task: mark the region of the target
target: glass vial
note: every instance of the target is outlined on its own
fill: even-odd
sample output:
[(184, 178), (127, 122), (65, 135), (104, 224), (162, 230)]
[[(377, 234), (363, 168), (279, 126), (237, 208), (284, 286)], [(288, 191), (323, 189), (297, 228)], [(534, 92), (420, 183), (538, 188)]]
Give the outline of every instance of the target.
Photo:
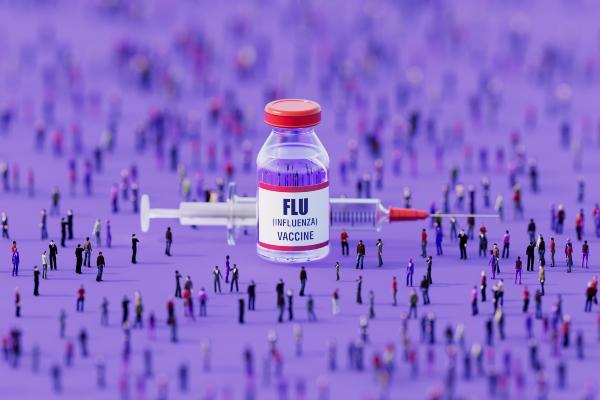
[(304, 262), (317, 260), (327, 256), (329, 248), (329, 156), (316, 134), (314, 127), (319, 124), (321, 117), (321, 109), (318, 103), (309, 100), (295, 99), (284, 99), (271, 102), (265, 106), (265, 122), (272, 127), (271, 133), (262, 147), (257, 157), (257, 212), (258, 234), (257, 251), (260, 256), (268, 260), (278, 262)]

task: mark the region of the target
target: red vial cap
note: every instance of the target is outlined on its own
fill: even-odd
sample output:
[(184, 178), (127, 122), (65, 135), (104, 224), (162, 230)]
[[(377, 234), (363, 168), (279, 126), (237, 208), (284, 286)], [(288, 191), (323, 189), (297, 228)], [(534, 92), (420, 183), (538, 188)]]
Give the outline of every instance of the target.
[(264, 119), (266, 123), (272, 126), (284, 128), (303, 128), (318, 125), (321, 119), (321, 108), (319, 104), (311, 100), (299, 99), (283, 99), (270, 102), (265, 106), (264, 113)]

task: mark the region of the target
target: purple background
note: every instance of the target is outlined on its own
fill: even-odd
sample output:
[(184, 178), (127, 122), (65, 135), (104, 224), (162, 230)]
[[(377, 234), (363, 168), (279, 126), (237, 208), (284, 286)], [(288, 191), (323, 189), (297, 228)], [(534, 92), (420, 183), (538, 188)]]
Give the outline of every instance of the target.
[[(355, 177), (374, 172), (373, 159), (363, 143), (365, 131), (373, 131), (380, 111), (386, 120), (379, 129), (385, 172), (384, 190), (372, 192), (387, 205), (402, 205), (402, 187), (411, 187), (415, 207), (427, 209), (433, 200), (441, 206), (441, 188), (454, 164), (461, 168), (460, 181), (477, 186), (477, 210), (483, 213), (480, 178), (490, 176), (492, 197), (504, 194), (506, 221), (486, 221), (490, 243), (500, 242), (505, 228), (512, 232), (511, 262), (500, 261), (506, 288), (505, 308), (507, 340), (496, 344), (496, 367), (500, 369), (503, 349), (510, 349), (526, 373), (526, 399), (538, 394), (535, 374), (529, 369), (520, 288), (512, 284), (513, 258), (526, 250), (526, 221), (514, 221), (507, 172), (495, 169), (494, 152), (500, 146), (511, 160), (510, 132), (518, 131), (527, 159), (538, 160), (541, 194), (531, 194), (526, 174), (520, 176), (526, 218), (534, 218), (548, 245), (550, 204), (563, 203), (568, 214), (565, 234), (557, 236), (557, 268), (548, 268), (544, 312), (549, 313), (558, 292), (563, 295), (564, 311), (572, 316), (572, 339), (582, 329), (586, 343), (586, 360), (576, 360), (574, 347), (562, 352), (569, 370), (568, 391), (556, 390), (556, 359), (550, 355), (549, 342), (539, 341), (551, 398), (579, 398), (596, 381), (599, 352), (595, 313), (583, 314), (584, 287), (598, 268), (596, 253), (600, 240), (593, 236), (591, 209), (600, 198), (599, 115), (596, 107), (598, 84), (598, 6), (591, 1), (456, 2), (451, 6), (436, 2), (290, 2), (255, 1), (218, 6), (206, 1), (138, 2), (129, 11), (101, 12), (103, 2), (4, 2), (0, 4), (0, 106), (15, 108), (16, 116), (8, 131), (0, 133), (0, 159), (21, 167), (21, 193), (0, 193), (0, 209), (8, 213), (11, 238), (17, 240), (21, 256), (21, 275), (10, 277), (10, 242), (4, 241), (0, 255), (0, 331), (4, 336), (13, 325), (23, 330), (24, 359), (19, 370), (0, 362), (0, 393), (2, 398), (37, 398), (51, 396), (50, 365), (63, 360), (65, 342), (58, 337), (59, 309), (67, 310), (67, 336), (76, 343), (75, 366), (63, 369), (64, 398), (116, 398), (119, 378), (127, 370), (131, 398), (136, 398), (135, 379), (142, 371), (142, 350), (149, 345), (154, 351), (156, 378), (147, 382), (145, 398), (155, 398), (159, 380), (168, 380), (170, 397), (244, 398), (243, 349), (250, 345), (255, 355), (257, 398), (278, 398), (275, 386), (261, 386), (261, 363), (268, 350), (267, 332), (274, 329), (278, 334), (289, 398), (297, 398), (295, 383), (306, 382), (306, 398), (317, 398), (317, 381), (327, 381), (331, 398), (377, 398), (381, 391), (374, 377), (370, 356), (394, 343), (397, 366), (388, 398), (426, 398), (436, 389), (443, 390), (447, 360), (442, 334), (447, 324), (465, 324), (467, 346), (484, 340), (484, 320), (492, 311), (491, 301), (480, 306), (481, 315), (470, 317), (470, 292), (488, 261), (476, 257), (476, 240), (469, 243), (469, 261), (459, 263), (457, 246), (446, 238), (443, 258), (434, 256), (431, 306), (418, 308), (437, 315), (436, 363), (431, 375), (425, 371), (425, 346), (418, 345), (420, 375), (411, 379), (408, 366), (401, 356), (400, 314), (407, 311), (409, 290), (402, 285), (407, 259), (416, 257), (415, 284), (426, 270), (420, 257), (420, 232), (430, 221), (387, 225), (382, 232), (350, 232), (351, 257), (341, 258), (337, 232), (332, 233), (332, 252), (325, 260), (308, 265), (308, 293), (315, 295), (318, 323), (307, 323), (304, 300), (295, 296), (295, 315), (304, 330), (304, 356), (293, 355), (293, 323), (276, 324), (275, 283), (281, 277), (297, 294), (299, 266), (264, 263), (255, 254), (255, 236), (241, 237), (236, 248), (227, 247), (224, 229), (191, 229), (170, 221), (155, 221), (148, 234), (139, 234), (139, 217), (123, 202), (119, 215), (111, 215), (109, 193), (123, 168), (138, 165), (141, 192), (150, 194), (153, 206), (174, 207), (181, 199), (177, 174), (168, 170), (167, 149), (176, 142), (191, 181), (200, 169), (209, 188), (224, 174), (223, 147), (230, 145), (239, 193), (255, 193), (255, 171), (243, 172), (239, 138), (251, 140), (255, 155), (270, 129), (261, 122), (266, 90), (278, 88), (280, 97), (304, 97), (320, 102), (323, 108), (323, 123), (316, 130), (331, 156), (331, 195), (355, 195)], [(41, 282), (41, 297), (32, 297), (32, 269), (48, 244), (39, 240), (39, 210), (50, 207), (50, 192), (55, 185), (62, 191), (61, 211), (75, 210), (75, 240), (59, 251), (59, 270)], [(167, 135), (164, 166), (158, 166), (151, 144), (145, 153), (135, 153), (134, 134), (154, 108), (201, 121), (201, 160), (192, 160), (190, 141), (176, 128)], [(361, 373), (346, 369), (346, 345), (359, 337), (359, 317), (368, 313), (368, 305), (355, 305), (354, 248), (359, 237), (368, 245), (362, 297), (375, 290), (376, 318), (370, 322), (365, 371)], [(209, 289), (208, 319), (185, 320), (181, 303), (176, 303), (181, 343), (171, 344), (165, 321), (167, 299), (174, 294), (174, 269), (193, 277), (194, 297), (201, 286)], [(105, 282), (95, 283), (95, 268), (74, 275), (74, 246), (90, 234), (95, 218), (111, 219), (114, 248), (102, 249), (106, 257)], [(146, 314), (153, 309), (158, 317), (157, 340), (149, 340), (145, 330), (132, 330), (133, 355), (128, 370), (120, 362), (123, 334), (119, 326), (121, 297), (142, 292)], [(246, 314), (247, 324), (237, 325), (237, 294), (212, 295), (211, 269), (218, 264), (223, 271), (225, 253), (239, 266), (242, 292), (251, 278), (258, 283), (257, 311)], [(81, 181), (83, 166), (107, 125), (110, 100), (121, 100), (116, 151), (106, 155), (104, 172), (94, 175), (94, 196), (85, 198)], [(147, 49), (158, 72), (149, 91), (136, 86), (131, 69), (116, 67), (114, 48), (125, 39)], [(34, 148), (34, 123), (43, 121), (42, 102), (48, 97), (56, 103), (55, 128), (66, 129), (64, 156), (53, 156), (49, 141), (41, 152)], [(566, 238), (574, 238), (574, 215), (581, 206), (586, 212), (586, 236), (591, 245), (590, 270), (580, 270), (580, 242), (575, 242), (575, 272), (566, 275), (562, 251)], [(239, 137), (221, 123), (212, 127), (208, 115), (211, 98), (232, 92), (245, 118)], [(423, 126), (415, 138), (417, 173), (410, 174), (408, 153), (393, 140), (395, 122), (420, 109)], [(201, 34), (208, 48), (194, 70), (191, 61), (174, 50), (174, 39), (187, 29)], [(468, 98), (481, 90), (481, 76), (488, 76), (492, 93), (500, 93), (501, 105), (495, 114), (485, 104), (479, 123), (469, 116)], [(483, 377), (464, 382), (459, 360), (456, 397), (486, 398), (488, 385)], [(348, 158), (347, 143), (353, 138), (360, 144), (358, 170), (349, 173), (349, 184), (342, 184), (338, 170), (340, 161)], [(540, 61), (549, 45), (566, 60), (551, 78), (539, 82)], [(510, 44), (509, 28), (524, 19), (528, 46), (521, 62)], [(246, 45), (258, 52), (255, 67), (243, 76), (234, 70), (233, 58)], [(98, 355), (107, 361), (108, 389), (97, 392), (93, 365)], [(68, 131), (72, 122), (81, 124), (85, 151), (74, 155)], [(76, 196), (69, 196), (67, 169), (70, 157), (77, 158), (79, 180)], [(178, 393), (177, 368), (183, 362), (190, 364), (190, 393)], [(76, 338), (80, 328), (87, 327), (91, 357), (80, 358)], [(338, 372), (327, 371), (327, 346), (331, 340), (338, 342)], [(418, 78), (405, 105), (396, 103), (396, 86)], [(561, 147), (558, 130), (563, 120), (571, 123), (573, 148)], [(111, 327), (99, 327), (101, 297), (110, 298)], [(201, 342), (211, 341), (212, 370), (201, 371)], [(173, 258), (163, 256), (163, 236), (167, 225), (174, 229)], [(86, 313), (75, 314), (76, 289), (83, 283), (87, 292)], [(130, 265), (130, 234), (140, 235), (139, 265)], [(30, 356), (34, 343), (42, 348), (41, 373), (32, 374)], [(21, 288), (23, 318), (13, 318), (13, 288)], [(35, 171), (36, 197), (26, 196), (25, 179), (28, 167)], [(577, 177), (581, 174), (587, 181), (585, 204), (576, 204)], [(480, 172), (477, 153), (482, 146), (489, 150), (490, 172)], [(336, 286), (341, 292), (341, 316), (331, 316), (331, 295)], [(554, 107), (554, 94), (568, 87), (572, 95), (568, 106)], [(403, 152), (402, 173), (394, 176), (391, 165), (395, 146)], [(384, 241), (384, 268), (376, 269), (375, 238)], [(206, 154), (211, 143), (218, 149), (217, 170), (209, 170)], [(399, 307), (391, 307), (391, 276), (399, 279)], [(446, 147), (443, 170), (434, 168), (435, 145)], [(523, 122), (527, 105), (537, 109), (537, 124), (529, 127)], [(72, 56), (71, 70), (81, 78), (74, 83), (65, 74), (65, 50)], [(87, 99), (81, 111), (75, 111), (69, 98), (79, 92)], [(533, 295), (537, 286), (537, 272), (522, 274)], [(178, 95), (165, 89), (163, 76), (170, 76), (180, 87)], [(49, 218), (50, 237), (59, 240), (59, 218)], [(431, 117), (436, 121), (437, 135), (428, 138), (424, 121)], [(443, 86), (445, 73), (455, 76), (455, 94)], [(465, 146), (473, 148), (473, 168), (466, 171)], [(410, 336), (418, 343), (418, 322), (410, 321)], [(340, 260), (342, 281), (335, 283), (334, 261)], [(237, 37), (231, 32), (234, 20), (245, 27)], [(54, 71), (54, 84), (44, 84), (43, 75)], [(511, 376), (509, 398), (519, 398)], [(464, 138), (452, 135), (455, 126), (463, 126)], [(535, 321), (536, 336), (541, 339), (541, 322)], [(573, 168), (576, 157), (581, 157), (581, 170)], [(91, 102), (96, 95), (101, 101), (96, 109)], [(429, 252), (435, 248), (431, 230)], [(387, 100), (387, 111), (378, 101)]]

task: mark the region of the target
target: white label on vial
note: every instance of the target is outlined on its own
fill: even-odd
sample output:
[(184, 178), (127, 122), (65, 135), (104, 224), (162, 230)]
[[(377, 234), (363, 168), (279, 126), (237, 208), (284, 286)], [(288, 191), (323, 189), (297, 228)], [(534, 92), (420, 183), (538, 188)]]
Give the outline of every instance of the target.
[(258, 244), (264, 248), (280, 251), (303, 251), (321, 248), (329, 245), (329, 185), (327, 181), (321, 184), (301, 187), (291, 186), (276, 186), (263, 183), (259, 183), (257, 204), (258, 210)]

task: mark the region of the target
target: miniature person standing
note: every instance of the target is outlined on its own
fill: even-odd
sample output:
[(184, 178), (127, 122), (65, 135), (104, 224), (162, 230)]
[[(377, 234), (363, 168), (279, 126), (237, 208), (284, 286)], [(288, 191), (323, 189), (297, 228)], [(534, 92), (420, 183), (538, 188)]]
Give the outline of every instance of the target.
[(503, 243), (502, 258), (509, 258), (510, 237), (510, 236), (509, 232), (507, 229), (503, 237)]
[(376, 243), (378, 258), (378, 267), (380, 267), (383, 265), (382, 252), (382, 240), (383, 239), (379, 238)]
[(165, 249), (165, 253), (167, 256), (171, 256), (171, 248), (173, 237), (171, 229), (171, 227), (167, 227), (166, 233), (165, 236), (166, 245)]
[(47, 214), (46, 209), (42, 209), (41, 214), (40, 231), (41, 229), (41, 240), (45, 240), (48, 238), (47, 223)]
[(411, 207), (411, 192), (410, 188), (406, 187), (403, 190), (403, 194), (405, 202), (405, 208), (410, 209)]
[(556, 233), (561, 234), (563, 233), (564, 226), (564, 222), (566, 217), (566, 213), (562, 204), (559, 204), (556, 216)]
[(2, 237), (5, 239), (10, 239), (10, 237), (8, 234), (8, 217), (7, 217), (5, 212), (3, 210), (2, 214), (0, 214), (2, 217), (2, 222), (1, 220), (2, 228)]
[(185, 316), (194, 319), (192, 293), (191, 288), (187, 287), (184, 285), (183, 295), (184, 311)]
[(358, 279), (357, 280), (357, 291), (356, 300), (357, 304), (362, 304), (362, 286), (363, 280), (362, 275), (359, 275)]
[(231, 271), (230, 260), (230, 256), (228, 255), (226, 255), (225, 266), (225, 274), (224, 281), (225, 283), (229, 283), (229, 276)]
[(426, 275), (428, 282), (429, 286), (430, 285), (433, 283), (432, 280), (432, 256), (428, 256), (428, 257), (426, 260), (427, 269), (426, 270)]
[(453, 215), (450, 219), (450, 238), (452, 242), (458, 238), (457, 229), (457, 221), (455, 217)]
[(132, 234), (132, 240), (131, 238), (132, 246), (132, 251), (131, 262), (134, 264), (138, 263), (137, 262), (137, 248), (139, 241), (135, 234)]
[(550, 267), (554, 267), (555, 265), (555, 257), (556, 247), (555, 242), (553, 237), (551, 237), (550, 242), (550, 250), (551, 260)]
[(12, 263), (13, 267), (12, 272), (12, 276), (18, 276), (18, 272), (20, 260), (19, 250), (15, 250), (12, 254)]
[(76, 260), (76, 271), (74, 271), (78, 274), (82, 273), (81, 269), (83, 262), (83, 253), (84, 249), (81, 246), (81, 244), (78, 244), (75, 250)]
[(500, 340), (505, 340), (504, 325), (504, 317), (503, 313), (502, 308), (497, 308), (495, 312), (494, 318), (496, 321), (498, 326), (498, 330), (500, 338)]
[(181, 298), (182, 296), (181, 291), (181, 287), (180, 280), (182, 276), (178, 270), (176, 270), (175, 273), (176, 286), (174, 298)]
[(97, 266), (97, 274), (96, 281), (98, 282), (102, 281), (103, 272), (105, 265), (105, 259), (102, 252), (100, 251), (97, 258), (96, 262)]
[(589, 245), (587, 240), (585, 240), (582, 246), (582, 268), (588, 268), (589, 252)]
[(557, 230), (557, 210), (555, 204), (552, 204), (551, 206), (550, 215), (550, 227), (552, 231), (556, 232)]
[(594, 297), (594, 292), (595, 290), (593, 286), (592, 282), (588, 282), (585, 293), (586, 295), (586, 300), (584, 310), (584, 312), (591, 312), (592, 310), (593, 301)]
[(522, 275), (522, 262), (520, 256), (518, 256), (516, 261), (515, 264), (515, 284), (517, 284), (517, 277), (518, 279), (518, 284), (520, 285), (522, 281), (521, 277)]
[(218, 267), (219, 266), (215, 266), (212, 273), (213, 275), (213, 283), (214, 293), (221, 293), (221, 283), (222, 275)]
[(428, 292), (429, 292), (429, 283), (426, 276), (423, 276), (423, 278), (420, 284), (421, 292), (422, 292), (423, 302), (424, 305), (428, 305), (430, 304), (430, 300)]
[(112, 244), (112, 236), (110, 220), (107, 219), (105, 224), (106, 238), (106, 246), (109, 248), (111, 248)]
[(87, 266), (87, 267), (91, 267), (91, 254), (92, 250), (91, 243), (88, 236), (85, 240), (83, 245), (84, 257), (83, 264)]
[(600, 237), (600, 205), (596, 204), (593, 209), (592, 212), (592, 217), (594, 218), (595, 232), (597, 237)]
[(92, 235), (95, 236), (96, 240), (96, 246), (99, 247), (101, 246), (101, 228), (100, 219), (96, 219), (92, 231)]
[(100, 325), (103, 326), (108, 326), (109, 318), (109, 305), (108, 298), (104, 297), (101, 304), (101, 316)]
[(543, 236), (540, 234), (538, 238), (537, 245), (536, 243), (538, 250), (538, 255), (540, 262), (541, 265), (545, 266), (545, 242)]
[(343, 257), (345, 255), (347, 256), (349, 253), (348, 234), (345, 230), (343, 230), (340, 235), (342, 252)]
[(573, 248), (571, 243), (568, 239), (565, 248), (565, 252), (567, 268), (567, 272), (570, 273), (572, 269), (573, 263)]
[(278, 321), (279, 323), (283, 322), (283, 317), (285, 305), (284, 286), (284, 282), (280, 279), (277, 284), (276, 286), (277, 300), (276, 302), (278, 311)]
[(541, 294), (542, 296), (545, 295), (545, 270), (544, 266), (540, 265), (539, 268), (539, 280), (541, 287)]
[(582, 240), (583, 228), (583, 223), (584, 219), (583, 215), (583, 211), (581, 211), (576, 215), (575, 224), (576, 232), (577, 236), (577, 240), (580, 241)]
[(393, 306), (397, 306), (397, 301), (398, 285), (397, 281), (396, 276), (393, 276), (392, 279), (392, 288), (393, 302)]
[(467, 235), (470, 240), (474, 239), (474, 232), (475, 218), (473, 215), (469, 215), (467, 218)]
[(308, 320), (309, 322), (313, 322), (317, 320), (316, 314), (315, 313), (315, 309), (314, 300), (312, 295), (309, 295), (307, 301), (307, 310)]
[(443, 243), (443, 232), (441, 226), (438, 225), (436, 228), (436, 238), (435, 236), (436, 244), (436, 252), (438, 256), (443, 254), (442, 241)]
[(459, 242), (460, 255), (460, 259), (467, 259), (467, 254), (466, 249), (467, 247), (468, 237), (467, 235), (462, 228), (458, 236)]
[(424, 258), (427, 257), (427, 234), (426, 229), (422, 229), (421, 236), (421, 249), (422, 251), (420, 256)]
[(493, 253), (493, 250), (490, 250), (490, 258), (488, 264), (491, 268), (491, 279), (495, 279), (496, 271), (496, 258)]
[(111, 196), (112, 213), (118, 213), (118, 186), (114, 183), (111, 187), (110, 198)]
[(504, 282), (501, 278), (496, 287), (497, 289), (498, 300), (501, 307), (502, 305), (503, 307), (504, 299)]
[(61, 218), (61, 241), (61, 247), (66, 247), (66, 242), (65, 244), (67, 233), (67, 223), (65, 219), (66, 218)]
[(529, 238), (530, 242), (534, 242), (535, 241), (536, 225), (533, 219), (530, 219), (530, 221), (528, 225), (527, 231), (529, 235)]
[(333, 293), (332, 296), (332, 314), (335, 316), (339, 314), (340, 313), (339, 300), (339, 289), (336, 288)]
[(193, 287), (193, 283), (190, 276), (188, 275), (185, 280), (184, 285), (184, 292), (186, 289), (190, 291), (190, 294)]
[(50, 268), (52, 270), (57, 270), (57, 260), (58, 248), (56, 244), (55, 244), (53, 240), (50, 240), (49, 247)]
[(370, 290), (368, 294), (369, 298), (369, 317), (370, 319), (374, 319), (375, 318), (374, 303), (374, 294), (373, 290)]
[(516, 219), (522, 219), (523, 217), (523, 210), (521, 194), (521, 189), (520, 187), (517, 183), (513, 188), (513, 200), (515, 216)]
[(526, 251), (527, 259), (527, 271), (534, 271), (534, 259), (535, 245), (533, 241), (530, 241), (530, 243), (527, 247)]
[(472, 312), (472, 316), (474, 316), (478, 314), (478, 302), (477, 304), (478, 298), (478, 294), (477, 287), (475, 286), (473, 286), (473, 288), (471, 292), (471, 300)]
[(485, 271), (482, 271), (481, 274), (481, 282), (480, 286), (481, 292), (481, 300), (482, 302), (486, 302), (486, 296), (487, 280)]
[(304, 266), (301, 267), (300, 276), (300, 280), (301, 286), (299, 294), (299, 296), (304, 296), (305, 289), (307, 280), (307, 274), (306, 270)]
[(207, 315), (207, 295), (206, 291), (203, 286), (198, 293), (199, 307), (199, 316), (202, 317), (206, 317)]
[(35, 296), (39, 296), (39, 282), (40, 272), (37, 266), (34, 266), (33, 272), (34, 282), (34, 288), (33, 295)]
[(417, 319), (417, 308), (418, 298), (417, 293), (415, 289), (414, 288), (411, 292), (409, 299), (409, 304), (410, 304), (408, 316), (407, 318), (410, 319), (414, 314), (414, 318)]
[(48, 262), (48, 258), (46, 254), (46, 253), (45, 249), (42, 253), (41, 257), (42, 259), (42, 279), (46, 280), (47, 278)]
[(340, 279), (340, 266), (339, 262), (336, 261), (335, 265), (336, 273), (336, 281), (339, 281)]
[(139, 213), (139, 185), (135, 182), (133, 182), (131, 186), (132, 196), (131, 200), (132, 204), (133, 211), (134, 215)]
[(255, 310), (256, 292), (256, 285), (253, 279), (251, 281), (247, 288), (248, 300), (248, 310), (254, 311)]
[(172, 299), (169, 299), (167, 303), (167, 309), (168, 313), (167, 324), (171, 329), (171, 342), (177, 342), (177, 324), (175, 316), (174, 307), (174, 303)]
[(2, 236), (2, 237), (8, 239), (9, 239), (8, 224), (8, 220), (7, 216), (5, 212), (2, 212), (1, 215)]
[(239, 269), (238, 269), (236, 264), (233, 265), (232, 274), (232, 279), (230, 285), (230, 292), (232, 292), (235, 284), (236, 292), (239, 292)]
[(74, 236), (73, 231), (73, 225), (74, 215), (72, 210), (70, 209), (69, 208), (67, 215), (67, 228), (68, 236), (67, 234), (68, 240), (72, 240)]
[(61, 339), (65, 338), (66, 324), (67, 315), (63, 308), (60, 312), (59, 315), (59, 336)]
[(486, 233), (487, 232), (486, 228), (482, 226), (479, 233), (479, 256), (484, 258), (487, 252), (488, 245), (488, 241)]
[(288, 320), (293, 320), (293, 294), (291, 289), (288, 289), (286, 294), (287, 300), (288, 316)]
[(19, 318), (21, 315), (21, 308), (20, 293), (18, 288), (15, 288), (14, 294), (15, 293), (14, 299), (15, 309), (15, 317)]
[(530, 293), (527, 286), (525, 286), (523, 292), (523, 305), (522, 312), (527, 314), (530, 301)]
[(414, 263), (412, 259), (412, 257), (407, 264), (406, 273), (406, 286), (413, 286), (413, 285)]
[(239, 324), (244, 324), (244, 319), (245, 307), (244, 300), (243, 298), (239, 298), (238, 301), (238, 320)]
[(361, 270), (364, 268), (364, 259), (366, 250), (362, 240), (359, 240), (359, 242), (357, 246), (357, 254), (356, 269), (359, 269), (359, 265)]
[(77, 294), (76, 311), (79, 312), (83, 312), (84, 310), (85, 294), (85, 290), (82, 284), (78, 289)]
[(129, 312), (129, 307), (130, 301), (127, 296), (124, 296), (122, 302), (121, 301), (122, 309), (122, 318), (121, 323), (122, 327), (126, 327), (130, 324), (128, 324)]

